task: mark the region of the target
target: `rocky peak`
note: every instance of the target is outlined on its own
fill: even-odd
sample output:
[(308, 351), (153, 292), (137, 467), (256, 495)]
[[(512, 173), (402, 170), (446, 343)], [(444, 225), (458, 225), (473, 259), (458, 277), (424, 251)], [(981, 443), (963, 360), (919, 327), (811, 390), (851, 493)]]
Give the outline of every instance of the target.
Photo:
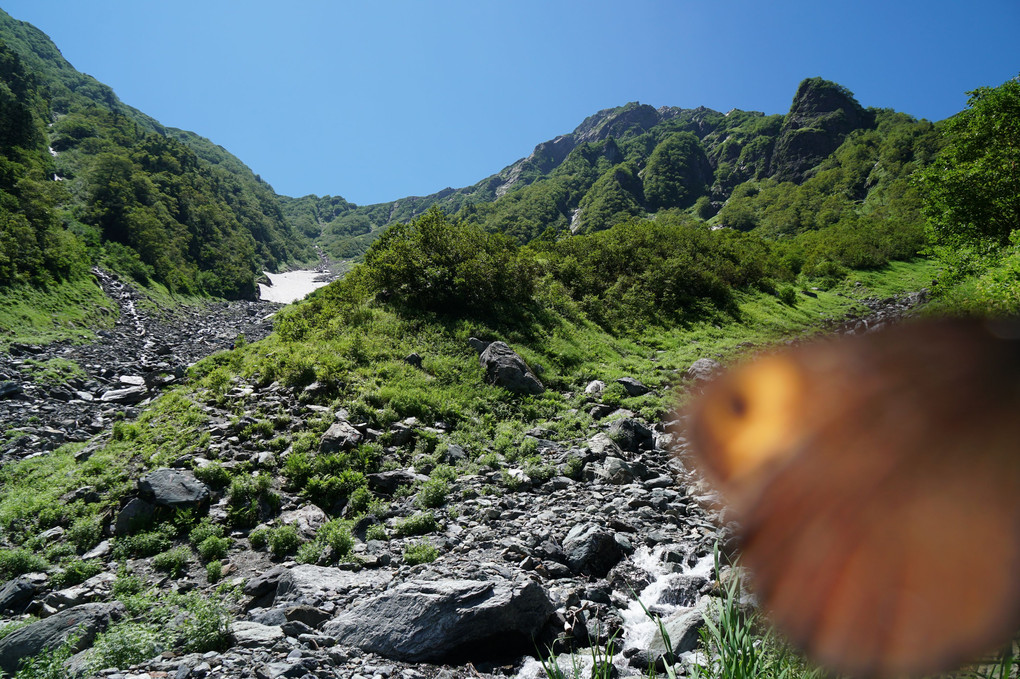
[(771, 174), (779, 181), (804, 181), (808, 170), (816, 165), (840, 146), (848, 134), (854, 130), (871, 127), (874, 123), (873, 116), (860, 105), (849, 90), (833, 82), (816, 77), (801, 81), (781, 130), (771, 164)]
[(585, 119), (575, 130), (573, 135), (578, 143), (601, 141), (609, 137), (620, 137), (629, 133), (641, 134), (662, 121), (662, 117), (656, 109), (648, 105), (643, 105), (636, 102), (631, 102), (622, 107), (610, 109), (605, 109)]

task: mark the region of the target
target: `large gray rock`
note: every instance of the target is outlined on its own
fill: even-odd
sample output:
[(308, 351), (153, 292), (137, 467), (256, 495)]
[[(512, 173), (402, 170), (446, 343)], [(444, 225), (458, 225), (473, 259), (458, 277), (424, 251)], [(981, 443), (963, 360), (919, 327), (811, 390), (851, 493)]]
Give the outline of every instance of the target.
[(411, 581), (403, 583), (353, 609), (346, 611), (324, 626), (323, 632), (337, 639), (339, 644), (355, 646), (391, 659), (412, 662), (438, 662), (480, 659), (496, 652), (531, 652), (534, 648), (533, 638), (543, 627), (555, 608), (542, 588), (534, 581), (500, 579), (492, 581), (450, 580)]
[(0, 612), (10, 610), (20, 614), (32, 600), (39, 588), (45, 581), (45, 577), (40, 574), (29, 574), (14, 579), (6, 583), (0, 590)]
[(208, 501), (210, 494), (209, 488), (195, 477), (191, 471), (170, 469), (158, 469), (139, 479), (138, 484), (139, 493), (142, 498), (158, 506), (164, 506), (173, 508), (182, 507), (192, 507), (201, 505)]
[(611, 439), (618, 444), (621, 449), (628, 452), (636, 453), (642, 450), (651, 450), (654, 446), (654, 435), (651, 429), (641, 422), (633, 418), (623, 418), (612, 423), (609, 428), (608, 434)]
[[(678, 655), (695, 649), (698, 645), (700, 638), (700, 631), (704, 624), (706, 614), (712, 615), (710, 604), (711, 597), (702, 597), (693, 608), (681, 611), (662, 621), (662, 627), (669, 637), (674, 655)], [(666, 652), (666, 646), (660, 629), (656, 629), (647, 650), (659, 657)]]
[(320, 440), (319, 452), (326, 454), (354, 449), (364, 438), (362, 434), (353, 425), (346, 421), (341, 420), (333, 424), (322, 436)]
[(616, 379), (615, 382), (622, 385), (629, 396), (634, 397), (640, 396), (647, 393), (651, 390), (638, 380), (631, 377), (624, 377)]
[(372, 590), (383, 590), (392, 580), (392, 574), (385, 570), (375, 570), (351, 571), (305, 564), (295, 566), (283, 572), (277, 581), (274, 606), (300, 604), (315, 605), (318, 601), (333, 598), (339, 593), (345, 593), (353, 589)]
[(156, 508), (154, 504), (140, 498), (133, 498), (119, 511), (114, 524), (114, 534), (119, 537), (136, 531), (148, 525), (152, 520), (155, 514)]
[(78, 639), (74, 647), (75, 652), (90, 647), (98, 633), (104, 631), (112, 621), (120, 617), (124, 609), (123, 605), (119, 603), (95, 603), (85, 604), (59, 612), (49, 617), (17, 630), (0, 640), (0, 669), (12, 675), (16, 673), (21, 660), (36, 655), (45, 649), (57, 647), (72, 635), (76, 635)]
[(708, 381), (714, 378), (723, 368), (722, 364), (712, 359), (706, 358), (700, 358), (693, 362), (689, 368), (684, 372), (684, 377), (698, 381)]
[(563, 551), (567, 557), (567, 564), (573, 573), (603, 578), (624, 556), (623, 550), (611, 532), (593, 524), (578, 524), (569, 531), (563, 542)]
[(125, 388), (109, 390), (103, 394), (99, 399), (103, 402), (130, 405), (137, 404), (146, 398), (148, 391), (144, 386), (130, 386)]
[(479, 360), (486, 373), (486, 380), (490, 383), (504, 388), (513, 393), (520, 394), (540, 394), (544, 392), (545, 388), (521, 357), (503, 342), (499, 341), (490, 344), (482, 353)]

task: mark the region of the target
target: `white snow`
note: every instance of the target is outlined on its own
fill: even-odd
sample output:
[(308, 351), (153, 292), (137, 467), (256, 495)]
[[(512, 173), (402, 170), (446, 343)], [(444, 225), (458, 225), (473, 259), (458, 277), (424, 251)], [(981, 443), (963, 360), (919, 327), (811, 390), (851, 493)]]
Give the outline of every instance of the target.
[(259, 284), (259, 297), (263, 300), (287, 304), (294, 302), (303, 298), (312, 291), (329, 283), (332, 277), (319, 271), (304, 270), (297, 270), (278, 274), (265, 273), (272, 285)]

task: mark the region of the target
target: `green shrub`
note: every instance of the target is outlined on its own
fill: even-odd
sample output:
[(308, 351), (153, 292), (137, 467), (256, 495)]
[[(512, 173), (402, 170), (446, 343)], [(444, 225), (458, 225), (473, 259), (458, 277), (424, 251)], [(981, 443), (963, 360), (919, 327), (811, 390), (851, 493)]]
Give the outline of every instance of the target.
[(796, 306), (797, 300), (797, 294), (796, 289), (791, 285), (785, 284), (778, 287), (776, 293), (777, 298), (784, 304), (790, 306)]
[(171, 545), (167, 527), (152, 531), (119, 537), (114, 540), (113, 554), (115, 558), (120, 559), (131, 557), (145, 557), (152, 556), (168, 549)]
[(212, 560), (206, 566), (206, 573), (209, 583), (215, 583), (221, 580), (223, 568), (222, 562), (218, 560)]
[(237, 476), (232, 479), (227, 495), (228, 519), (232, 524), (240, 526), (250, 526), (256, 524), (263, 510), (263, 505), (274, 512), (279, 509), (280, 501), (279, 495), (271, 490), (272, 478), (267, 474), (256, 474), (252, 476)]
[(583, 459), (574, 455), (570, 455), (567, 459), (564, 470), (564, 475), (571, 479), (578, 480), (581, 478), (585, 463)]
[(87, 657), (88, 674), (92, 675), (106, 668), (125, 668), (152, 658), (162, 652), (166, 647), (159, 631), (150, 624), (129, 621), (125, 621), (112, 626), (107, 630), (97, 636)]
[(176, 578), (182, 575), (191, 556), (191, 550), (185, 546), (180, 546), (155, 555), (152, 559), (152, 565), (154, 569), (166, 572), (172, 577)]
[(402, 520), (397, 523), (395, 529), (397, 534), (401, 536), (415, 536), (424, 535), (438, 530), (439, 525), (435, 517), (432, 512), (425, 512), (423, 513), (417, 513)]
[(219, 600), (207, 598), (196, 592), (191, 592), (184, 597), (183, 606), (184, 616), (176, 624), (176, 636), (182, 651), (186, 653), (204, 653), (212, 651), (223, 651), (229, 646), (231, 637), (230, 628), (233, 618), (225, 603)]
[(118, 573), (117, 577), (112, 586), (112, 592), (115, 598), (120, 599), (125, 597), (139, 594), (144, 588), (144, 582), (140, 577), (129, 573), (126, 569), (121, 569)]
[(368, 527), (366, 531), (366, 540), (370, 540), (387, 541), (389, 538), (384, 526), (380, 524), (373, 524)]
[(346, 557), (350, 552), (354, 545), (354, 538), (351, 533), (351, 529), (350, 522), (334, 519), (321, 526), (317, 534), (317, 540), (331, 548), (335, 557), (340, 558)]
[(0, 550), (0, 581), (5, 581), (26, 573), (38, 571), (45, 571), (49, 565), (42, 557), (24, 549), (5, 550)]
[(268, 543), (268, 537), (270, 533), (270, 529), (266, 527), (260, 527), (251, 531), (248, 536), (249, 543), (253, 549), (262, 549), (266, 547)]
[(82, 553), (86, 552), (96, 546), (102, 540), (102, 521), (100, 517), (96, 516), (82, 516), (75, 519), (65, 534), (65, 539), (74, 546), (77, 551)]
[(539, 484), (546, 482), (554, 476), (556, 471), (552, 465), (544, 464), (539, 456), (535, 456), (526, 460), (524, 466), (524, 472), (534, 483)]
[(322, 543), (317, 540), (309, 542), (307, 542), (299, 546), (295, 559), (298, 563), (307, 564), (316, 564), (322, 555), (324, 549)]
[(403, 554), (403, 559), (406, 564), (413, 565), (428, 563), (435, 561), (439, 554), (437, 548), (427, 541), (423, 541), (409, 544), (405, 548)]
[(189, 541), (191, 545), (196, 547), (210, 537), (222, 538), (224, 535), (224, 529), (220, 524), (213, 523), (207, 516), (196, 526), (189, 532)]
[(51, 578), (52, 584), (57, 588), (61, 588), (73, 586), (81, 583), (104, 570), (103, 564), (96, 560), (85, 561), (78, 559), (74, 559), (63, 564), (63, 571), (55, 574)]
[(208, 561), (218, 560), (225, 557), (231, 542), (229, 538), (216, 537), (215, 535), (209, 535), (196, 547), (201, 560)]
[(297, 549), (301, 541), (297, 529), (291, 525), (283, 525), (270, 530), (267, 536), (267, 540), (270, 552), (275, 556), (282, 556), (294, 553)]
[(230, 472), (218, 462), (213, 462), (204, 466), (194, 468), (193, 472), (196, 478), (212, 488), (221, 488), (227, 486), (231, 480)]
[(447, 482), (440, 478), (431, 478), (422, 484), (416, 496), (416, 503), (419, 508), (428, 509), (441, 507), (446, 501), (449, 491), (449, 486)]

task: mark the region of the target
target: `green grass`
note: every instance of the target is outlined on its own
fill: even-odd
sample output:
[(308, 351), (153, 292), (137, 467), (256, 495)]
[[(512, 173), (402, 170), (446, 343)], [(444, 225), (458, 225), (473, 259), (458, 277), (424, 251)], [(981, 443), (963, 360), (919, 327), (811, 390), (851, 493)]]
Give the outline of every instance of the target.
[(57, 356), (46, 360), (26, 359), (22, 367), (33, 381), (44, 385), (51, 386), (62, 384), (76, 378), (86, 378), (87, 374), (79, 365), (72, 361)]
[(116, 304), (106, 296), (92, 277), (56, 283), (44, 288), (28, 286), (0, 287), (0, 350), (6, 350), (11, 343), (44, 344), (62, 340), (69, 340), (79, 343), (94, 339), (93, 331), (104, 328), (112, 328), (119, 316), (119, 310)]
[[(559, 439), (586, 437), (592, 425), (583, 388), (592, 378), (611, 385), (602, 399), (651, 419), (665, 416), (678, 405), (679, 375), (698, 357), (731, 360), (754, 348), (817, 330), (822, 322), (865, 310), (861, 300), (917, 290), (927, 285), (936, 267), (930, 261), (920, 260), (852, 274), (844, 283), (805, 296), (799, 286), (794, 306), (763, 292), (738, 294), (739, 312), (674, 327), (647, 326), (614, 336), (565, 301), (535, 312), (528, 321), (507, 325), (426, 315), (409, 316), (371, 302), (315, 318), (304, 341), (288, 341), (279, 335), (204, 359), (191, 369), (192, 382), (161, 395), (137, 420), (116, 422), (109, 442), (81, 462), (73, 457), (84, 445), (70, 443), (51, 454), (0, 467), (0, 524), (15, 547), (54, 525), (80, 525), (78, 544), (93, 542), (95, 517), (114, 510), (142, 473), (205, 450), (208, 441), (206, 403), (222, 402), (235, 377), (253, 384), (301, 387), (317, 380), (339, 386), (333, 394), (302, 399), (349, 410), (351, 419), (384, 431), (394, 422), (413, 415), (427, 425), (442, 419), (451, 426), (448, 438), (420, 431), (415, 442), (399, 449), (390, 464), (439, 471), (433, 479), (417, 490), (419, 508), (441, 507), (456, 476), (468, 468), (522, 466), (537, 483), (554, 473), (532, 450), (524, 432), (536, 425), (550, 428)], [(262, 411), (250, 433), (257, 438), (276, 436), (278, 448), (294, 448), (281, 467), (267, 469), (255, 476), (214, 466), (200, 476), (227, 490), (231, 523), (251, 527), (278, 511), (279, 499), (274, 487), (282, 475), (292, 487), (324, 501), (328, 512), (347, 504), (356, 513), (372, 511), (382, 501), (366, 489), (364, 475), (378, 470), (383, 448), (373, 442), (348, 452), (320, 456), (314, 454), (331, 417), (309, 418), (300, 433), (275, 425), (279, 415)], [(486, 383), (476, 354), (467, 344), (471, 336), (507, 341), (540, 375), (548, 390), (540, 396), (517, 397)], [(455, 469), (438, 465), (447, 443), (460, 444), (474, 457)], [(635, 377), (654, 390), (650, 395), (629, 398), (612, 380), (625, 376)], [(84, 486), (92, 486), (103, 499), (100, 503), (60, 502), (62, 496)], [(420, 515), (396, 530), (404, 536), (435, 529), (433, 525), (414, 527)], [(402, 359), (414, 351), (424, 358), (421, 370)], [(298, 303), (283, 315), (302, 309)]]

